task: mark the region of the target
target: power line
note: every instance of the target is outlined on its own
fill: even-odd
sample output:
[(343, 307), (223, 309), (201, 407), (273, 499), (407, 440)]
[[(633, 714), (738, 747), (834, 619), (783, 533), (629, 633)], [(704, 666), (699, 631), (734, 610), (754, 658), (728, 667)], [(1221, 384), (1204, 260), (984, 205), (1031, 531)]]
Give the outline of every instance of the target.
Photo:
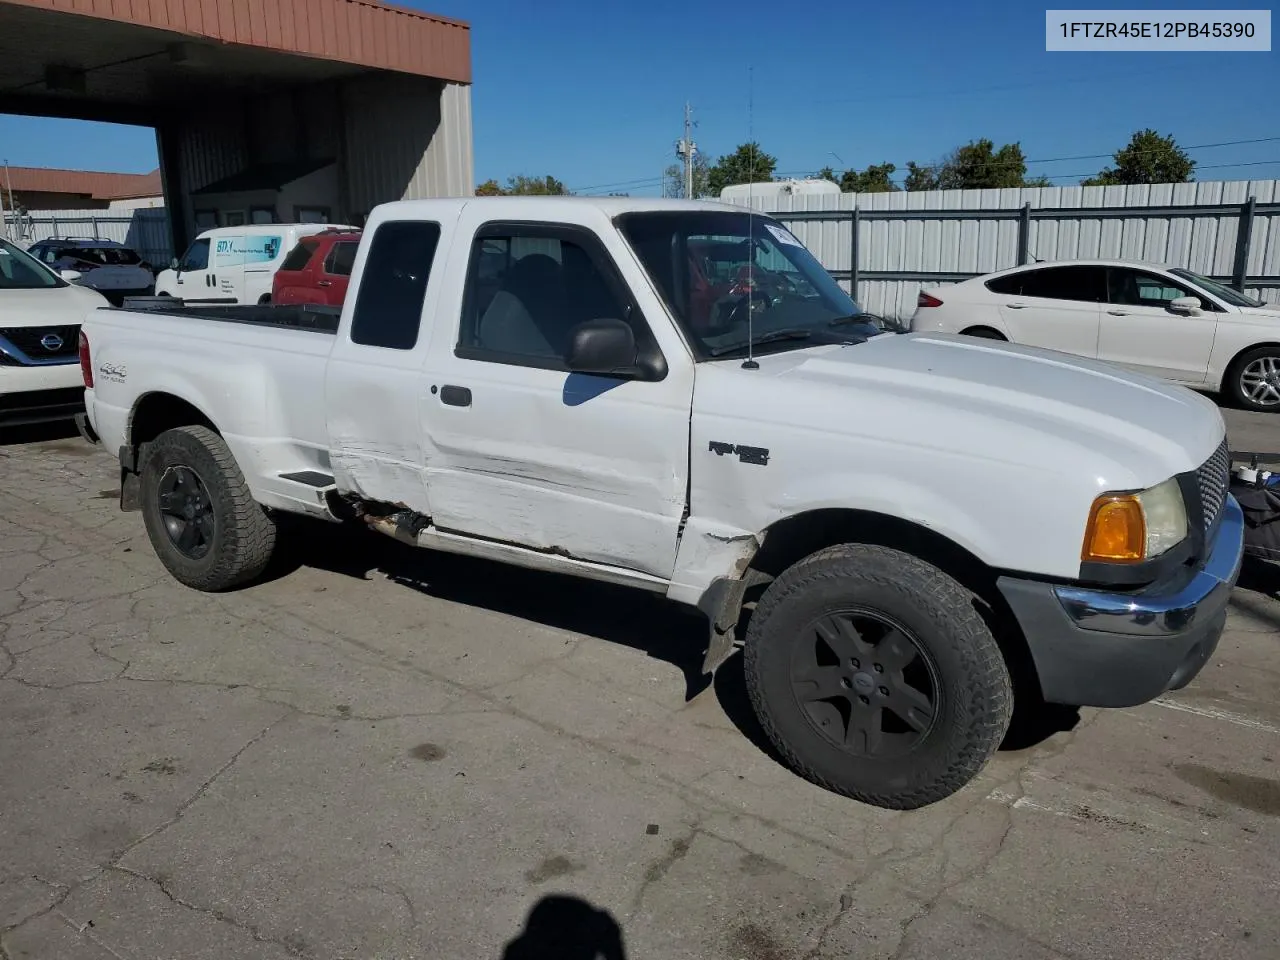
[[(1113, 159), (1118, 151), (1104, 154), (1064, 156), (1046, 158), (990, 160), (968, 168), (977, 171), (987, 171), (1034, 164), (1044, 164), (1068, 161), (1091, 159)], [(1267, 137), (1236, 140), (1186, 146), (1178, 149), (1186, 151), (1280, 141), (1280, 135)], [(1196, 164), (1196, 169), (1214, 169), (1237, 166), (1245, 166), (1269, 163), (1272, 161), (1264, 161), (1258, 162), (1248, 161), (1246, 162), (1211, 165)], [(1136, 150), (1128, 155), (1137, 157), (1164, 154), (1165, 149)], [(1075, 177), (1087, 177), (1096, 175), (1097, 171), (1091, 173), (1079, 174), (1044, 174), (1051, 179), (1057, 179)], [(928, 169), (936, 165), (924, 164), (920, 168)]]
[[(951, 87), (947, 89), (898, 94), (877, 92), (866, 96), (839, 98), (808, 98), (800, 100), (790, 96), (783, 100), (773, 101), (775, 105), (793, 108), (799, 102), (814, 104), (860, 103), (948, 98), (978, 94), (994, 93), (1053, 86), (1097, 83), (1149, 77), (1175, 73), (1185, 74), (1185, 69), (1179, 67), (1160, 70), (1145, 70), (1114, 74), (1095, 74), (1072, 78), (1055, 77), (980, 87)], [(739, 109), (741, 103), (712, 103), (711, 109)], [(706, 110), (705, 106), (700, 104), (700, 110)]]
[[(573, 192), (631, 187), (659, 186), (665, 182), (665, 178), (651, 177), (571, 188)], [(1280, 135), (1192, 145), (1181, 148), (1186, 151), (1275, 142), (1280, 141)], [(1102, 154), (1065, 156), (1046, 158), (1024, 159), (1021, 163), (1028, 165), (1091, 159), (1114, 159), (1115, 152)], [(1203, 170), (1239, 167), (1276, 165), (1280, 160), (1264, 160), (1205, 165), (1197, 164), (1196, 169)], [(1017, 165), (1017, 160), (997, 161), (993, 160), (970, 169), (983, 171)], [(1081, 173), (1042, 174), (1046, 179), (1077, 179), (1095, 176), (1099, 171)], [(813, 171), (797, 171), (779, 172), (776, 176), (801, 178), (812, 175)], [(1132, 156), (1141, 156), (1163, 153), (1163, 150), (1136, 151)], [(891, 178), (890, 182), (901, 184), (906, 178)]]

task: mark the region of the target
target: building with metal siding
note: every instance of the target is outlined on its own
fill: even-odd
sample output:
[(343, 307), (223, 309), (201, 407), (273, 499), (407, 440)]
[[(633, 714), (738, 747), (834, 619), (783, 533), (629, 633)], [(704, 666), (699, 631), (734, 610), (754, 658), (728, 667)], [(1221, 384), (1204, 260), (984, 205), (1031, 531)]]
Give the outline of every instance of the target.
[(299, 211), (334, 222), (360, 222), (377, 203), (406, 198), (470, 195), (473, 191), (469, 27), (464, 23), (370, 0), (29, 0), (0, 0), (0, 112), (143, 124), (156, 128), (164, 190), (177, 250), (212, 217), (220, 224), (270, 217), (282, 221), (296, 219)]

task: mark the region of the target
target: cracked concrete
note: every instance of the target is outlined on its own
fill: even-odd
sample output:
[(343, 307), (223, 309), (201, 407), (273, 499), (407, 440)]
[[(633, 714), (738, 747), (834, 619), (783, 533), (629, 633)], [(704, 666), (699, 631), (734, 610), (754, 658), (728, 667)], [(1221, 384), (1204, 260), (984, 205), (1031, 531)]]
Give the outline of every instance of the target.
[[(155, 560), (139, 520), (100, 495), (117, 481), (110, 457), (79, 442), (34, 435), (0, 448), (0, 955), (0, 960), (158, 957), (347, 960), (500, 957), (537, 905), (558, 894), (580, 897), (614, 917), (632, 957), (750, 960), (1088, 958), (1272, 958), (1279, 955), (1280, 724), (1280, 577), (1264, 570), (1236, 594), (1228, 636), (1198, 681), (1170, 698), (1181, 708), (1087, 711), (1073, 730), (997, 756), (981, 779), (952, 799), (909, 815), (864, 807), (800, 781), (756, 745), (735, 657), (708, 688), (696, 677), (702, 627), (696, 617), (643, 594), (431, 554), (319, 526), (290, 530), (284, 559), (265, 582), (229, 595), (201, 595), (176, 585)], [(1280, 426), (1231, 415), (1253, 449), (1280, 448)]]

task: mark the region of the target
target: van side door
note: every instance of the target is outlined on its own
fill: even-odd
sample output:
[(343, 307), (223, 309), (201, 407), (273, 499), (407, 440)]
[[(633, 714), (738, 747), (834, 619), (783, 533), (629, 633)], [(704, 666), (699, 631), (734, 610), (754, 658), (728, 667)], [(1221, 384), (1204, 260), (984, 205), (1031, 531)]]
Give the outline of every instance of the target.
[(237, 300), (242, 303), (257, 304), (270, 295), (275, 271), (283, 261), (284, 233), (273, 234), (247, 234), (243, 241), (242, 268), (239, 272), (239, 286), (236, 292)]
[(206, 283), (207, 288), (206, 299), (211, 302), (238, 303), (243, 287), (245, 240), (244, 235), (215, 236)]

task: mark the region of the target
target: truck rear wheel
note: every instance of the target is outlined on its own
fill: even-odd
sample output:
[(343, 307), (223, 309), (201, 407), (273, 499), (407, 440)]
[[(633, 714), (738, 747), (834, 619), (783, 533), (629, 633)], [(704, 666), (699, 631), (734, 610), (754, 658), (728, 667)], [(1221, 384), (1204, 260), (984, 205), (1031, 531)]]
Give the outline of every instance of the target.
[(149, 444), (141, 472), (141, 507), (148, 536), (160, 561), (179, 582), (201, 591), (214, 592), (228, 589), (259, 576), (271, 558), (276, 536), (275, 524), (253, 498), (243, 476), (224, 440), (208, 427), (191, 425), (165, 431)]
[(892, 809), (916, 809), (954, 794), (977, 775), (1001, 743), (1010, 722), (1013, 700), (1010, 676), (996, 640), (974, 606), (972, 595), (943, 571), (911, 555), (878, 546), (844, 544), (815, 553), (783, 572), (762, 596), (751, 619), (745, 642), (745, 673), (751, 702), (768, 738), (793, 770), (820, 786), (869, 804)]

